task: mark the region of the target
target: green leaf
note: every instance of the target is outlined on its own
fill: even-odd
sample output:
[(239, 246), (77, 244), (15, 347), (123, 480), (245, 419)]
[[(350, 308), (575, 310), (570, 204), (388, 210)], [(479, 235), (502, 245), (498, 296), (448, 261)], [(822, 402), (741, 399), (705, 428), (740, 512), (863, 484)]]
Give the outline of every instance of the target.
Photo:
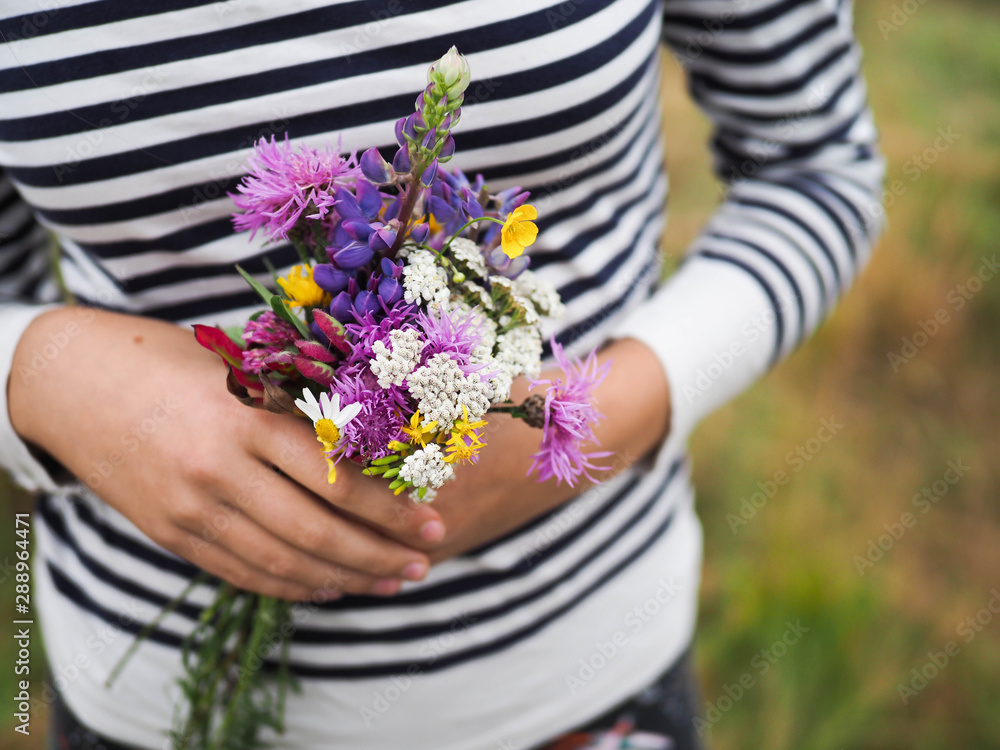
[(268, 301), (272, 309), (278, 317), (294, 326), (303, 338), (308, 339), (312, 337), (311, 333), (302, 321), (289, 310), (281, 296), (275, 294), (270, 297)]
[(271, 299), (274, 294), (275, 293), (269, 290), (238, 265), (235, 266), (237, 270), (248, 283), (258, 294), (265, 303), (271, 304)]

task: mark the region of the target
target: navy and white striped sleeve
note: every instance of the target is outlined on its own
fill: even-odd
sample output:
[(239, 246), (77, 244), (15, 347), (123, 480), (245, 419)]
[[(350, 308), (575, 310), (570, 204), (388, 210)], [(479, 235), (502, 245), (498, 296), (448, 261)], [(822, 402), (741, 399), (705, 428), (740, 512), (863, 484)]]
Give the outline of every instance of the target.
[(48, 274), (47, 236), (28, 205), (13, 186), (8, 176), (0, 168), (0, 468), (7, 469), (19, 484), (33, 490), (41, 489), (52, 490), (56, 486), (50, 475), (33, 456), (10, 424), (7, 401), (7, 379), (17, 375), (11, 373), (14, 352), (23, 332), (35, 317), (52, 306), (33, 303)]
[(715, 169), (728, 187), (724, 200), (689, 249), (682, 264), (650, 300), (630, 315), (616, 334), (640, 339), (657, 352), (672, 386), (673, 436), (686, 436), (703, 417), (738, 394), (803, 341), (829, 313), (865, 263), (883, 225), (881, 198), (885, 166), (877, 148), (875, 129), (860, 68), (861, 54), (852, 30), (852, 5), (844, 0), (664, 0), (664, 38), (686, 70), (691, 95), (712, 122)]

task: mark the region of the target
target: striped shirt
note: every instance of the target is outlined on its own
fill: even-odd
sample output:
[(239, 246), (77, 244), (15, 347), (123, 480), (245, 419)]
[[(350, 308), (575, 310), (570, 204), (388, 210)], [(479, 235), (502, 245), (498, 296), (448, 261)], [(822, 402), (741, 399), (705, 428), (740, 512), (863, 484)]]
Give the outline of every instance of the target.
[[(601, 714), (648, 684), (689, 645), (695, 621), (702, 544), (685, 457), (686, 438), (700, 419), (741, 391), (802, 342), (828, 313), (863, 265), (882, 225), (879, 198), (884, 169), (860, 73), (849, 0), (387, 0), (317, 0), (125, 3), (108, 0), (6, 1), (0, 11), (0, 243), (0, 375), (6, 377), (19, 336), (43, 303), (58, 298), (43, 226), (55, 233), (61, 282), (78, 302), (181, 323), (235, 324), (256, 308), (253, 294), (232, 269), (236, 263), (266, 279), (266, 261), (287, 269), (298, 256), (288, 245), (264, 246), (232, 231), (230, 198), (255, 139), (288, 133), (294, 142), (340, 142), (345, 152), (379, 146), (391, 154), (392, 125), (423, 85), (426, 65), (454, 43), (469, 59), (474, 73), (457, 138), (456, 167), (483, 174), (493, 189), (524, 185), (540, 212), (531, 265), (561, 292), (568, 314), (547, 331), (576, 353), (616, 336), (638, 337), (658, 353), (672, 387), (672, 434), (652, 459), (635, 462), (618, 477), (500, 539), (440, 565), (391, 599), (359, 596), (297, 609), (290, 659), (304, 691), (290, 697), (281, 747), (465, 750), (530, 747)], [(163, 747), (181, 670), (178, 646), (213, 593), (204, 585), (156, 628), (111, 690), (103, 682), (133, 637), (198, 572), (191, 564), (159, 547), (81, 484), (58, 482), (14, 434), (0, 388), (0, 456), (23, 485), (38, 491), (36, 598), (54, 680), (70, 706), (94, 731), (148, 749)], [(678, 270), (660, 286), (658, 252), (667, 203), (658, 96), (660, 47), (664, 40), (687, 69), (691, 94), (713, 123), (716, 168), (730, 190)]]

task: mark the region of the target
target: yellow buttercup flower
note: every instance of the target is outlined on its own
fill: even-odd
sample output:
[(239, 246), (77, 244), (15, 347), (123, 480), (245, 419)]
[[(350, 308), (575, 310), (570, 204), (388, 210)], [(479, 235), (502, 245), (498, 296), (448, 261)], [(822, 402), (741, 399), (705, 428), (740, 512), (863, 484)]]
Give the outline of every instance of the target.
[(329, 305), (331, 301), (331, 296), (314, 282), (313, 275), (313, 266), (294, 265), (286, 276), (277, 278), (277, 282), (285, 292), (289, 299), (288, 304), (295, 307), (316, 307)]
[(418, 444), (422, 447), (426, 446), (429, 438), (433, 437), (437, 430), (437, 421), (430, 422), (427, 426), (422, 426), (420, 414), (418, 409), (411, 417), (409, 425), (402, 427), (403, 432), (409, 436), (411, 443)]
[(526, 204), (517, 208), (509, 214), (501, 229), (501, 247), (507, 257), (513, 259), (521, 255), (526, 247), (534, 243), (537, 237), (538, 229), (533, 222), (537, 217), (537, 211), (532, 205)]

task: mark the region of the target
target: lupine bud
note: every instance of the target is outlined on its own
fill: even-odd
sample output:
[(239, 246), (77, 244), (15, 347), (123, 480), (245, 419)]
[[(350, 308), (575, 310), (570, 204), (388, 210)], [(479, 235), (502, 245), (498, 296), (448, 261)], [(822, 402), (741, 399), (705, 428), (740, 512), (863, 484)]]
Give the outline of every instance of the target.
[(383, 196), (374, 185), (364, 180), (358, 180), (356, 186), (357, 200), (366, 218), (370, 221), (377, 219), (383, 206)]
[(418, 244), (422, 244), (426, 241), (429, 234), (429, 224), (424, 223), (413, 226), (410, 232), (410, 238)]
[(353, 311), (353, 301), (348, 292), (341, 291), (333, 300), (330, 307), (330, 311), (334, 318), (342, 323), (346, 323), (353, 322), (354, 318)]
[(381, 252), (392, 246), (395, 241), (396, 233), (391, 227), (382, 227), (373, 233), (369, 238), (369, 247), (375, 252)]
[(388, 258), (383, 257), (380, 262), (380, 267), (384, 276), (397, 279), (401, 277), (403, 267), (402, 263), (397, 264)]
[(313, 270), (313, 278), (316, 284), (326, 291), (335, 294), (344, 290), (347, 286), (349, 278), (348, 274), (340, 270), (329, 264), (317, 264)]
[(366, 312), (375, 315), (382, 311), (379, 302), (378, 295), (366, 290), (358, 293), (354, 301), (354, 306), (358, 316), (363, 316)]
[(442, 163), (447, 161), (455, 154), (455, 139), (449, 134), (446, 138), (439, 154), (438, 158)]
[(437, 130), (436, 127), (429, 130), (424, 137), (421, 143), (421, 148), (428, 151), (433, 150), (437, 136)]
[(411, 172), (412, 166), (408, 150), (408, 145), (404, 145), (399, 148), (394, 156), (392, 166), (396, 173), (405, 174)]
[(378, 288), (378, 295), (388, 308), (402, 299), (404, 291), (402, 284), (394, 278), (388, 277), (383, 277), (379, 283)]
[(396, 121), (394, 129), (395, 136), (398, 146), (405, 146), (407, 142), (404, 136), (404, 128), (407, 118), (403, 117)]
[(345, 270), (356, 270), (368, 263), (374, 254), (368, 244), (355, 241), (342, 248), (331, 250), (328, 249), (332, 262), (338, 267)]
[(383, 184), (391, 182), (393, 178), (390, 166), (381, 155), (377, 148), (374, 147), (367, 150), (362, 156), (360, 160), (360, 167), (366, 178), (374, 183)]
[(430, 163), (421, 176), (420, 182), (425, 187), (430, 187), (437, 173), (438, 162), (436, 159)]
[(431, 65), (428, 71), (428, 81), (439, 84), (442, 88), (451, 89), (456, 95), (466, 89), (471, 79), (471, 70), (468, 62), (453, 45), (440, 59)]

